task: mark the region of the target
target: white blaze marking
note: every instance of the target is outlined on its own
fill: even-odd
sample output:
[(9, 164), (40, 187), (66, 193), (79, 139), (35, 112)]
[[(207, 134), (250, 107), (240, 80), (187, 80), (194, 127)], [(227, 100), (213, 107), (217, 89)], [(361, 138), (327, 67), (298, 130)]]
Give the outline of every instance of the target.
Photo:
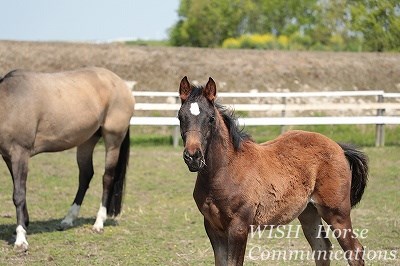
[(192, 114), (196, 116), (200, 114), (200, 112), (199, 107), (197, 102), (193, 103), (191, 103), (190, 111), (191, 113)]

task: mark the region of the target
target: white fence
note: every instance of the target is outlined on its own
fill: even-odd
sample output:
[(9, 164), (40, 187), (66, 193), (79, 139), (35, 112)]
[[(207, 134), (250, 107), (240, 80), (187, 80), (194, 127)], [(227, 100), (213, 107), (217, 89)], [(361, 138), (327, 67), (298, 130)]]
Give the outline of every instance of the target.
[[(226, 107), (231, 107), (236, 111), (243, 111), (251, 113), (258, 113), (252, 117), (238, 118), (239, 125), (252, 126), (257, 126), (280, 125), (284, 130), (284, 126), (299, 125), (328, 125), (351, 124), (357, 125), (364, 124), (372, 124), (376, 125), (376, 146), (384, 146), (384, 125), (393, 124), (400, 124), (400, 93), (386, 93), (380, 90), (372, 91), (340, 91), (318, 92), (298, 92), (280, 93), (276, 92), (256, 93), (250, 93), (236, 92), (228, 93), (222, 92), (217, 95)], [(174, 111), (176, 113), (180, 107), (178, 92), (133, 91), (136, 101), (135, 110), (146, 112), (155, 111), (159, 111), (163, 113)], [(138, 116), (134, 115), (131, 120), (131, 125), (141, 125), (152, 126), (156, 125), (175, 126), (173, 137), (174, 146), (177, 146), (180, 137), (179, 132), (179, 122), (175, 115), (155, 116)], [(337, 116), (302, 116), (287, 117), (288, 112), (309, 112), (312, 111), (331, 111), (345, 113), (345, 115)], [(338, 102), (319, 102), (319, 100), (330, 98), (340, 99)], [(313, 103), (304, 103), (311, 98), (318, 99)], [(274, 98), (274, 103), (263, 103), (264, 99), (269, 101)], [(346, 103), (347, 98), (352, 98), (354, 102)], [(363, 100), (359, 104), (360, 99), (366, 98), (370, 99), (367, 102)], [(364, 115), (354, 115), (354, 110)], [(161, 99), (161, 102), (153, 102), (157, 98)], [(390, 115), (385, 115), (389, 112)]]

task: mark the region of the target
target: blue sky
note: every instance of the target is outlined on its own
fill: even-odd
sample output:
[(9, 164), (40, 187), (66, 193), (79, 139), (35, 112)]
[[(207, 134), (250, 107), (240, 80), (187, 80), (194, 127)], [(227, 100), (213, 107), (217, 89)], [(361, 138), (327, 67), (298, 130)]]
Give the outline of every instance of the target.
[(105, 41), (119, 39), (146, 39), (159, 40), (167, 38), (167, 31), (178, 19), (177, 11), (180, 0), (56, 0), (10, 0), (1, 2), (0, 29), (0, 40), (64, 41)]

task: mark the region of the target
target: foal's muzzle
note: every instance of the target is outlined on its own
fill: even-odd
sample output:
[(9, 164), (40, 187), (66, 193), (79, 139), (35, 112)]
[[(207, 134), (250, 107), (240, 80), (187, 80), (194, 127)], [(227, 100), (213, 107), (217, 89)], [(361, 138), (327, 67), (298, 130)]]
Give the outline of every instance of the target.
[(203, 155), (200, 149), (197, 149), (193, 152), (189, 152), (189, 150), (188, 149), (184, 149), (183, 156), (183, 158), (188, 167), (191, 172), (196, 172), (198, 171), (205, 166), (204, 156)]

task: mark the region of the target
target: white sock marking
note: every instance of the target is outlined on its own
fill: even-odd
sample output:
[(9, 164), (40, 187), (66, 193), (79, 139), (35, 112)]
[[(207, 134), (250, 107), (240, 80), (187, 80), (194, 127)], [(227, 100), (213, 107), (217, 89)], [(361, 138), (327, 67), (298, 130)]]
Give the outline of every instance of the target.
[(77, 205), (75, 202), (70, 208), (66, 216), (61, 222), (61, 224), (65, 224), (69, 226), (73, 226), (73, 222), (75, 221), (79, 214), (80, 209), (80, 205)]
[(103, 207), (101, 203), (100, 206), (95, 223), (93, 226), (93, 230), (97, 231), (98, 232), (102, 231), (104, 222), (107, 218), (107, 212), (106, 207)]
[(28, 247), (28, 243), (26, 239), (26, 232), (24, 228), (20, 225), (18, 225), (16, 229), (16, 237), (15, 246), (19, 247), (26, 246), (26, 248)]
[(200, 114), (199, 106), (197, 102), (193, 103), (191, 103), (190, 111), (191, 113), (192, 114), (196, 116)]

